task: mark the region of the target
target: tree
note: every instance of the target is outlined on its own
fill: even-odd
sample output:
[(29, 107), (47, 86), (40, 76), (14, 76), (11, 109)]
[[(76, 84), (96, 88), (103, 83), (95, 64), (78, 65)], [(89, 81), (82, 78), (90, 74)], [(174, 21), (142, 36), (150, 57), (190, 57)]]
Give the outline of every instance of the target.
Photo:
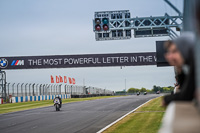
[(170, 88), (166, 87), (163, 87), (163, 91), (166, 92), (170, 91)]
[(136, 89), (136, 92), (139, 92), (140, 90), (141, 89)]
[(174, 90), (174, 87), (170, 86), (166, 87), (162, 87), (154, 85), (152, 91), (155, 92), (159, 91), (162, 92), (169, 92)]
[(170, 86), (167, 87), (171, 89), (169, 90), (172, 91), (174, 90), (174, 87)]
[(157, 92), (159, 89), (156, 85), (154, 85), (152, 91)]
[(136, 89), (134, 88), (129, 88), (127, 92), (130, 93), (135, 93), (136, 91)]
[(165, 87), (160, 87), (159, 91), (160, 89), (160, 92), (163, 92), (163, 88)]
[(146, 91), (147, 93), (152, 92), (152, 90), (147, 89)]
[(143, 87), (139, 90), (142, 92), (146, 92), (147, 91), (145, 87), (144, 89)]

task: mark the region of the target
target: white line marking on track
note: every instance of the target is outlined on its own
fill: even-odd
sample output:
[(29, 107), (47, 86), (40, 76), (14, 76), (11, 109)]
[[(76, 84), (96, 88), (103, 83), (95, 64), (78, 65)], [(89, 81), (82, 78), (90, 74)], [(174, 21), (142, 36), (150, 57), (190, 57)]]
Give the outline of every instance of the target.
[(124, 118), (128, 115), (132, 113), (142, 106), (147, 103), (153, 99), (155, 98), (153, 98), (144, 103), (139, 106), (133, 110), (129, 112), (115, 121), (105, 127), (97, 132), (97, 133), (101, 133), (110, 127), (118, 122)]

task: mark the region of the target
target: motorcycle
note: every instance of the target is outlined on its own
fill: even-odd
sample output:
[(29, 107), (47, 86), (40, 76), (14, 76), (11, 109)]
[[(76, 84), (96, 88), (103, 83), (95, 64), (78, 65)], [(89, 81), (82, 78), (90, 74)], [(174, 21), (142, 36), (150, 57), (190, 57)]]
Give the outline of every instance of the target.
[(56, 109), (56, 111), (60, 111), (60, 104), (61, 104), (59, 99), (57, 98), (55, 98), (54, 103), (54, 105)]

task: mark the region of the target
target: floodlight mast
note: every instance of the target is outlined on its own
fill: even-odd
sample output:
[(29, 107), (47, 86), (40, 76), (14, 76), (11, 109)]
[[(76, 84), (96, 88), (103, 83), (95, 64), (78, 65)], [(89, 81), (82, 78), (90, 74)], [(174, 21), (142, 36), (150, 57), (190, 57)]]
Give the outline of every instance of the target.
[[(134, 30), (134, 36), (135, 38), (140, 37), (153, 37), (164, 36), (168, 36), (171, 38), (175, 38), (178, 36), (175, 31), (170, 28), (176, 28), (179, 32), (182, 28), (183, 22), (183, 16), (181, 12), (170, 2), (167, 0), (163, 0), (178, 13), (178, 16), (171, 16), (168, 14), (166, 12), (164, 16), (151, 17), (153, 16), (147, 17), (138, 17), (132, 18), (131, 19), (129, 10), (109, 11), (95, 12), (93, 23), (93, 30), (95, 33), (95, 37), (97, 41), (110, 40), (115, 40), (130, 39), (132, 34), (131, 35), (131, 30)], [(101, 22), (102, 22), (106, 17), (108, 21), (108, 27), (105, 31)]]

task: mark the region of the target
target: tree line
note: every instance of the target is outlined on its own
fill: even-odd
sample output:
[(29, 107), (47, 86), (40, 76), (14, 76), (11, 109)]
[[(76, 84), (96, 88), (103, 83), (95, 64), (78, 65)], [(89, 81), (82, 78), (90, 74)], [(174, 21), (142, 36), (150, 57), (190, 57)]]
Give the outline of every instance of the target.
[(170, 92), (174, 90), (174, 87), (170, 86), (166, 87), (162, 87), (154, 85), (152, 89), (147, 89), (143, 87), (141, 89), (135, 88), (129, 88), (126, 92), (125, 90), (116, 92), (117, 93), (133, 93), (142, 92), (153, 93), (158, 91), (163, 92)]

